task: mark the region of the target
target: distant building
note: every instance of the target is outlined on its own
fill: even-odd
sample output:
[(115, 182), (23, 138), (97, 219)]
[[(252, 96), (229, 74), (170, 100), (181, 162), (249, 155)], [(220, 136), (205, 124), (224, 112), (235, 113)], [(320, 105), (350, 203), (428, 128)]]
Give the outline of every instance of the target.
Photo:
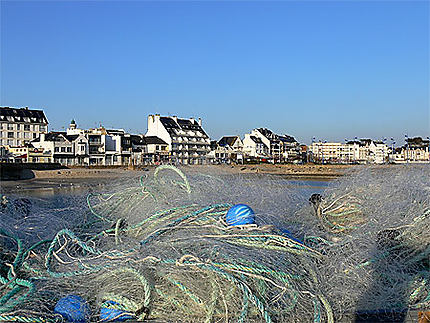
[(245, 134), (245, 136), (243, 142), (244, 147), (243, 150), (246, 155), (250, 157), (260, 159), (265, 158), (269, 158), (269, 147), (264, 143), (262, 139), (256, 136), (252, 135), (252, 133), (250, 134)]
[(271, 159), (274, 163), (291, 162), (295, 160), (301, 159), (300, 152), (300, 144), (296, 141), (294, 137), (286, 135), (279, 135), (274, 133), (270, 130), (266, 128), (256, 128), (251, 131), (251, 135), (261, 139), (264, 144), (268, 147), (268, 153)]
[(171, 117), (162, 117), (157, 114), (148, 116), (148, 128), (146, 136), (155, 136), (161, 139), (168, 144), (169, 156), (170, 162), (184, 164), (205, 164), (207, 155), (210, 151), (210, 139), (202, 127), (202, 122), (200, 118), (197, 122), (194, 118), (186, 119), (180, 119), (175, 116)]
[(318, 163), (341, 163), (346, 164), (350, 163), (373, 164), (381, 164), (387, 162), (389, 149), (385, 143), (378, 141), (374, 141), (370, 139), (359, 139), (361, 140), (350, 141), (346, 143), (334, 142), (314, 142), (309, 147), (309, 151), (311, 155), (311, 160)]
[(36, 138), (41, 134), (47, 132), (48, 128), (48, 121), (43, 111), (41, 110), (36, 110), (25, 108), (0, 107), (0, 146), (22, 146), (27, 143)]
[(408, 138), (405, 145), (401, 147), (396, 148), (390, 155), (390, 160), (395, 163), (430, 163), (430, 156), (429, 147), (430, 143), (429, 140), (422, 139), (421, 137), (416, 137), (414, 138)]
[(132, 147), (132, 151), (133, 165), (154, 165), (159, 164), (168, 163), (169, 159), (169, 155), (168, 144), (161, 139), (155, 136), (131, 135)]
[(32, 153), (32, 158), (41, 157), (39, 152), (43, 151), (46, 157), (44, 158), (52, 158), (52, 162), (59, 163), (66, 166), (79, 165), (88, 160), (87, 149), (88, 143), (86, 139), (83, 135), (69, 135), (65, 132), (50, 132), (46, 134), (42, 134), (30, 143), (35, 148), (39, 154), (35, 155), (34, 150)]
[(229, 164), (232, 162), (239, 163), (243, 163), (243, 142), (239, 136), (224, 136), (217, 142), (215, 141), (211, 142), (211, 151), (208, 156), (212, 163), (218, 163), (216, 164), (225, 163)]

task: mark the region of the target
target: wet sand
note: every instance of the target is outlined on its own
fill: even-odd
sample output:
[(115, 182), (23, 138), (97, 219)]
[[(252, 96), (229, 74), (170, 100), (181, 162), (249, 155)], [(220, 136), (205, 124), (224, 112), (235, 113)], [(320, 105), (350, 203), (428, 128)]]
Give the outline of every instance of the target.
[[(4, 194), (25, 190), (26, 192), (35, 191), (41, 192), (45, 191), (48, 194), (54, 194), (59, 191), (77, 192), (111, 184), (113, 182), (119, 180), (123, 181), (134, 180), (146, 172), (155, 169), (156, 166), (150, 166), (138, 169), (129, 169), (124, 167), (118, 168), (76, 168), (53, 170), (33, 170), (35, 178), (24, 180), (4, 181), (0, 182), (0, 191)], [(352, 167), (344, 165), (282, 165), (260, 164), (258, 165), (214, 165), (202, 166), (196, 165), (179, 167), (186, 173), (196, 173), (200, 172), (222, 174), (264, 174), (279, 175), (289, 179), (310, 180), (324, 181), (334, 179), (346, 173)]]

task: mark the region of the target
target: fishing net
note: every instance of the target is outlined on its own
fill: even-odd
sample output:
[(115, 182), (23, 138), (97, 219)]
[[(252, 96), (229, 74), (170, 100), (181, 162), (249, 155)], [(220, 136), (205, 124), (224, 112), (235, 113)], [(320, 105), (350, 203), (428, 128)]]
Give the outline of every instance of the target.
[[(84, 315), (85, 320), (119, 320), (123, 319), (192, 322), (266, 321), (331, 320), (332, 316), (330, 306), (319, 287), (321, 278), (316, 270), (316, 265), (323, 255), (297, 239), (302, 234), (303, 224), (293, 216), (305, 202), (303, 196), (289, 188), (288, 182), (281, 178), (262, 176), (210, 174), (191, 172), (186, 176), (179, 169), (169, 166), (162, 166), (133, 182), (128, 179), (111, 184), (108, 193), (91, 192), (86, 196), (85, 205), (77, 197), (71, 212), (62, 213), (60, 208), (42, 202), (28, 201), (31, 210), (20, 217), (22, 199), (10, 200), (1, 216), (9, 219), (2, 226), (3, 247), (1, 317), (6, 319), (42, 321), (64, 319), (53, 313), (63, 298), (73, 295), (85, 301), (89, 307), (69, 308), (77, 317)], [(226, 212), (237, 202), (250, 204), (255, 212), (255, 223), (231, 226), (226, 223)]]
[[(348, 313), (376, 313), (380, 312), (395, 313), (403, 312), (409, 308), (429, 308), (430, 303), (429, 266), (430, 240), (430, 170), (427, 166), (393, 167), (387, 168), (366, 168), (356, 173), (341, 179), (321, 195), (313, 195), (310, 199), (310, 206), (302, 210), (303, 217), (313, 214), (313, 219), (308, 218), (309, 222), (313, 222), (316, 236), (324, 237), (324, 261), (318, 270), (324, 279), (322, 288), (329, 297), (330, 303), (338, 317)], [(307, 245), (313, 245), (312, 236)]]
[[(1, 280), (0, 291), (0, 320), (35, 322), (70, 320), (87, 321), (130, 320), (176, 322), (331, 322), (349, 313), (428, 307), (430, 299), (429, 270), (430, 235), (428, 229), (430, 218), (429, 171), (426, 167), (364, 168), (336, 181), (320, 194), (311, 195), (313, 190), (291, 187), (291, 182), (280, 177), (216, 173), (212, 169), (196, 171), (188, 167), (186, 174), (173, 166), (162, 166), (136, 179), (118, 179), (103, 191), (94, 190), (85, 196), (57, 197), (53, 200), (12, 198), (2, 203), (0, 231)], [(226, 216), (231, 208), (238, 203), (248, 204), (255, 212), (255, 222), (236, 225), (228, 223)]]

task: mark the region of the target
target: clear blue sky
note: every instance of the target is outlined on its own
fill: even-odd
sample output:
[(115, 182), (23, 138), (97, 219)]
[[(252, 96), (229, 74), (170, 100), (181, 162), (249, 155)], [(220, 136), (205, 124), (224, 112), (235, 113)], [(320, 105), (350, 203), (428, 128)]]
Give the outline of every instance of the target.
[(147, 115), (153, 113), (177, 115), (183, 117), (202, 117), (205, 128), (212, 138), (217, 139), (223, 135), (243, 134), (256, 127), (267, 127), (279, 133), (288, 133), (308, 144), (314, 135), (317, 139), (332, 140), (359, 137), (381, 138), (394, 136), (400, 140), (404, 134), (430, 136), (429, 89), (429, 2), (425, 1), (249, 1), (196, 1), (192, 2), (104, 1), (79, 2), (75, 1), (1, 1), (1, 106), (26, 106), (45, 109), (51, 129), (59, 130), (75, 118), (80, 127), (93, 127), (100, 122), (105, 126), (121, 128), (138, 133), (145, 133)]

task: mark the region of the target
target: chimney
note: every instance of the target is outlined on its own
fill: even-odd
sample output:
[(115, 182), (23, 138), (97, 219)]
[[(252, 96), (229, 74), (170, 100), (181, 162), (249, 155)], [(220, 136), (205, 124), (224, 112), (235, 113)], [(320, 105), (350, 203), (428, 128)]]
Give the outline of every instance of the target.
[(195, 119), (192, 117), (188, 119), (194, 124), (195, 123)]
[(199, 116), (198, 121), (198, 123), (201, 128), (202, 125), (202, 120)]
[(177, 116), (173, 116), (172, 118), (176, 123), (178, 120)]

